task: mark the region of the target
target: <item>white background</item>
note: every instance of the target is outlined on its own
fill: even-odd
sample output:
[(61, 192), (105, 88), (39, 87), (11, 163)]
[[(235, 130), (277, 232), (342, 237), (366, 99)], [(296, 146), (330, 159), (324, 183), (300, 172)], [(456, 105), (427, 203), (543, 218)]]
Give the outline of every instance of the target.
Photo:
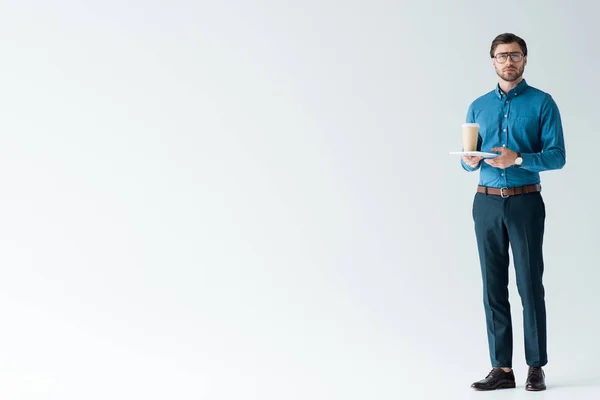
[[(597, 124), (599, 11), (594, 2), (368, 1), (83, 1), (1, 1), (0, 10), (0, 399), (326, 399), (465, 399), (476, 395), (468, 387), (490, 370), (471, 206), (478, 175), (466, 173), (448, 152), (460, 150), (460, 128), (470, 102), (496, 85), (488, 47), (498, 33), (515, 32), (529, 43), (529, 62), (524, 75), (529, 84), (552, 94), (562, 113), (567, 151), (566, 168), (542, 174), (547, 216), (545, 248), (549, 359), (545, 399), (591, 399), (600, 394), (598, 335), (598, 195), (595, 153), (600, 146)], [(492, 394), (513, 399), (531, 396), (523, 390), (526, 368), (523, 354), (520, 303), (511, 269), (511, 297), (514, 320), (516, 389)]]

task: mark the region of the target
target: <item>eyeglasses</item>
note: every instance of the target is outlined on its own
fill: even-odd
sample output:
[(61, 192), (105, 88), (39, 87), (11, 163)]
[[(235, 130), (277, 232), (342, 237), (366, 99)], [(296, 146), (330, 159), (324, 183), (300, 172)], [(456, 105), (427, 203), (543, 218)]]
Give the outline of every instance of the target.
[(500, 53), (496, 54), (494, 58), (495, 58), (498, 63), (505, 63), (507, 60), (508, 56), (510, 56), (512, 62), (519, 62), (523, 59), (523, 54), (519, 52), (512, 52), (510, 53)]

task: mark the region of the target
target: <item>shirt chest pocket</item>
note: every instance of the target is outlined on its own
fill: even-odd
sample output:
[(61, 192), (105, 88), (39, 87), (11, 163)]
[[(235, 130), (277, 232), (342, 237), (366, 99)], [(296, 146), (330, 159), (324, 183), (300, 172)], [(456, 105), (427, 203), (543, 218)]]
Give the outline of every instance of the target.
[(539, 119), (537, 115), (513, 115), (512, 122), (511, 126), (513, 135), (521, 137), (519, 138), (535, 139), (539, 138)]

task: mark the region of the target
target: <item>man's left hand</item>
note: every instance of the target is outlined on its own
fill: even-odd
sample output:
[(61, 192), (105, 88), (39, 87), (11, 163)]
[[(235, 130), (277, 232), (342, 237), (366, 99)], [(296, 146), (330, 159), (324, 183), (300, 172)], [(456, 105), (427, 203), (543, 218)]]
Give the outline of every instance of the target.
[(485, 162), (493, 167), (503, 169), (507, 168), (515, 164), (515, 161), (517, 157), (517, 153), (507, 148), (502, 147), (491, 148), (491, 152), (500, 152), (501, 154), (494, 158), (484, 160)]

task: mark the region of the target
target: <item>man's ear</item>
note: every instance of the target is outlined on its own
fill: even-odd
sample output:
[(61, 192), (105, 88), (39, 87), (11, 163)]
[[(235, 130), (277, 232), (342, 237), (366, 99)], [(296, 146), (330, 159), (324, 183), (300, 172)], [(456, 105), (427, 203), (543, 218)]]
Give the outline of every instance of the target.
[(524, 66), (528, 65), (527, 64), (527, 56), (524, 56)]

